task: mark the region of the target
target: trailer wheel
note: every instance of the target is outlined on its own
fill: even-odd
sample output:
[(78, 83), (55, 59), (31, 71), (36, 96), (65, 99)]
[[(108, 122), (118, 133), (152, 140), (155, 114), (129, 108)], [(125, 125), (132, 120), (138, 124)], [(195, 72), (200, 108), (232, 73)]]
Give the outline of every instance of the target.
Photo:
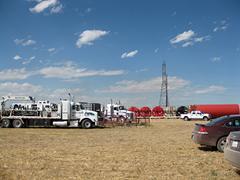
[(13, 122), (13, 127), (16, 128), (21, 128), (23, 125), (22, 121), (18, 119), (15, 119)]
[(188, 121), (188, 117), (186, 115), (184, 118), (185, 121)]
[(1, 125), (2, 128), (9, 128), (11, 124), (10, 120), (8, 119), (3, 119)]
[(91, 128), (92, 126), (92, 122), (89, 120), (83, 120), (82, 125), (81, 123), (82, 128), (87, 129)]

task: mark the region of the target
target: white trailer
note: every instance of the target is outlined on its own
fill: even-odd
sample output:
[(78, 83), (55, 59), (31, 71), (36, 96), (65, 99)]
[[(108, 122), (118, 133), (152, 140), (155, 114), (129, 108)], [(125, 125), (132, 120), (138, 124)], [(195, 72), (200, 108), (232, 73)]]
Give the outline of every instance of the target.
[[(99, 125), (98, 117), (97, 113), (93, 111), (85, 110), (81, 109), (81, 105), (72, 101), (65, 100), (61, 100), (58, 105), (57, 110), (51, 110), (43, 108), (42, 110), (36, 109), (20, 109), (22, 110), (11, 108), (2, 108), (1, 117), (0, 121), (2, 128), (7, 128), (12, 127), (17, 128), (33, 126), (42, 126), (49, 127), (53, 126), (62, 127), (77, 127), (82, 126), (80, 127), (87, 129)], [(16, 100), (15, 97), (3, 98), (1, 100), (3, 105), (5, 105), (5, 102), (9, 100)], [(20, 100), (28, 101), (34, 98), (23, 98)]]

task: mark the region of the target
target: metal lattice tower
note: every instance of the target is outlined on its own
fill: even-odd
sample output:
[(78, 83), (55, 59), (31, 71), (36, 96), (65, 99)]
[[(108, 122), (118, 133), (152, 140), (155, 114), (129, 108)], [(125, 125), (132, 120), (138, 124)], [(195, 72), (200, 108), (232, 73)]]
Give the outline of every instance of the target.
[(162, 83), (160, 97), (159, 106), (163, 107), (161, 108), (167, 108), (165, 107), (169, 106), (168, 97), (168, 84), (166, 70), (166, 63), (164, 59), (162, 66)]

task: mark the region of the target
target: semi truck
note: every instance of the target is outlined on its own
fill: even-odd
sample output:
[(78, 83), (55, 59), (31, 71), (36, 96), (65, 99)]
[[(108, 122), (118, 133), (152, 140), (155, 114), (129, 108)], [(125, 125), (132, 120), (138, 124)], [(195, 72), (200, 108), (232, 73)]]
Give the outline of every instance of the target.
[(135, 113), (131, 111), (128, 111), (119, 101), (119, 104), (107, 104), (107, 105), (105, 109), (104, 114), (105, 118), (116, 117), (120, 118), (119, 119), (118, 121), (120, 124), (124, 124), (125, 122), (130, 123), (135, 120)]
[[(60, 100), (59, 104), (53, 107), (55, 108), (50, 108), (50, 104), (46, 101), (42, 101), (36, 105), (34, 97), (28, 96), (4, 96), (0, 99), (1, 107), (2, 105), (0, 123), (3, 128), (7, 128), (12, 127), (17, 128), (35, 126), (42, 126), (49, 127), (53, 126), (62, 127), (81, 127), (87, 129), (91, 128), (91, 127), (99, 125), (98, 116), (97, 112), (88, 110), (83, 110), (83, 109), (80, 103), (75, 103), (70, 97), (70, 100), (65, 100), (67, 99)], [(12, 101), (31, 101), (32, 103), (28, 104), (28, 108), (19, 108), (15, 108), (11, 107), (11, 108), (6, 107), (6, 102), (11, 100)], [(42, 103), (42, 106), (38, 105)], [(46, 102), (47, 106), (44, 105)]]

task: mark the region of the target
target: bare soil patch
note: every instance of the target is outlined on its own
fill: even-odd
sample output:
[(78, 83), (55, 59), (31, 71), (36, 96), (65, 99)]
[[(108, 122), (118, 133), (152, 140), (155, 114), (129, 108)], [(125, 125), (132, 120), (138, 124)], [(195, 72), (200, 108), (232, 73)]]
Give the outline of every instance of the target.
[(191, 134), (196, 123), (207, 123), (203, 121), (185, 121), (178, 119), (153, 119), (150, 126), (126, 127), (114, 127), (87, 129), (73, 128), (26, 128), (18, 129), (12, 128), (8, 129), (0, 128), (0, 179), (240, 179), (240, 170), (230, 165), (225, 158), (223, 154), (219, 152), (214, 148), (203, 148), (191, 141)]

